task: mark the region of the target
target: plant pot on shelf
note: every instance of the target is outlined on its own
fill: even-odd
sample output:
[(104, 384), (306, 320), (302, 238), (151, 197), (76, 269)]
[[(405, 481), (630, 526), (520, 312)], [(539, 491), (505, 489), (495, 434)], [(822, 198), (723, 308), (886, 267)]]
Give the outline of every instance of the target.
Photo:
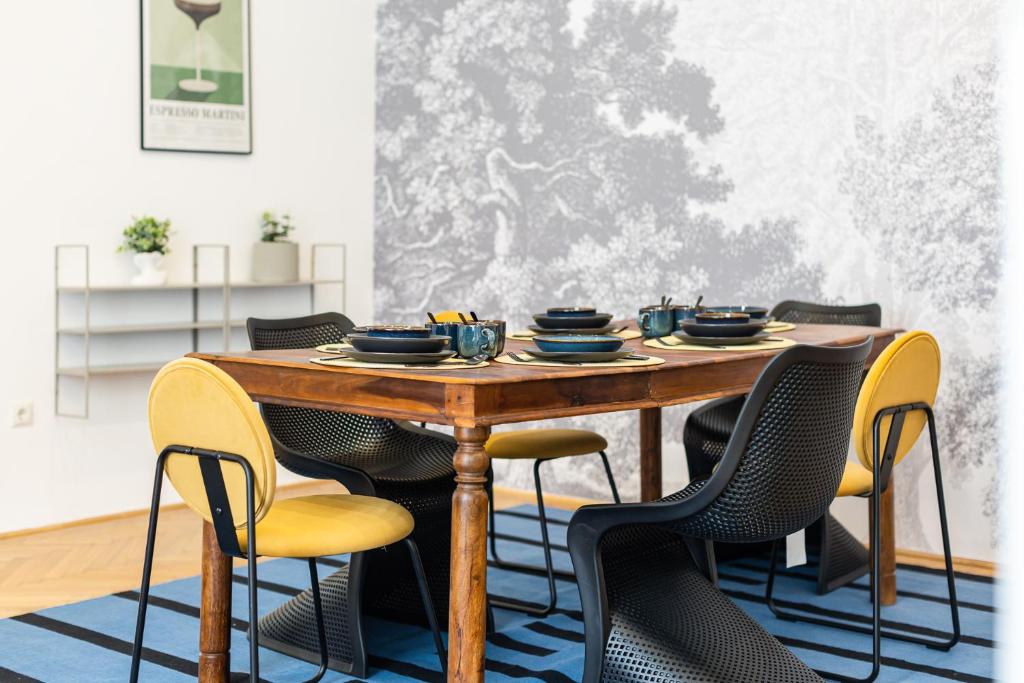
[(298, 280), (299, 270), (299, 249), (297, 243), (289, 242), (270, 242), (262, 241), (254, 244), (252, 255), (252, 265), (251, 276), (253, 281), (270, 283), (285, 282), (293, 282)]
[(131, 280), (131, 284), (141, 286), (161, 285), (165, 284), (167, 277), (167, 273), (162, 270), (162, 266), (164, 258), (163, 254), (156, 252), (138, 252), (134, 254), (133, 261), (139, 272)]

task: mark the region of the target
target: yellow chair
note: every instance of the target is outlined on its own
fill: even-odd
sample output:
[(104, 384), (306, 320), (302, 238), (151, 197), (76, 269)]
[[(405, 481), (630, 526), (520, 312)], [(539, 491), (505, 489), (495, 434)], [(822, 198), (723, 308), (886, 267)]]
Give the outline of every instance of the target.
[(164, 473), (189, 508), (213, 524), (221, 551), (228, 555), (248, 559), (250, 680), (259, 680), (257, 586), (257, 556), (308, 558), (320, 653), (320, 668), (309, 683), (320, 680), (328, 666), (327, 642), (316, 567), (316, 557), (367, 551), (404, 541), (409, 552), (443, 671), (447, 659), (416, 545), (409, 537), (415, 522), (404, 507), (384, 499), (353, 495), (317, 495), (275, 501), (276, 468), (272, 442), (258, 410), (241, 386), (215, 365), (185, 357), (167, 364), (155, 377), (149, 395), (149, 421), (153, 445), (159, 454), (154, 483), (130, 679), (134, 683), (138, 679), (162, 484)]
[(948, 650), (960, 640), (960, 628), (934, 414), (932, 409), (939, 385), (941, 358), (938, 343), (930, 333), (915, 330), (904, 335), (885, 348), (868, 371), (861, 389), (853, 420), (853, 438), (859, 462), (848, 462), (836, 496), (859, 496), (869, 498), (871, 507), (870, 541), (872, 585), (876, 585), (880, 570), (880, 494), (888, 488), (893, 467), (903, 459), (915, 444), (927, 424), (929, 434), (944, 554), (953, 634), (947, 639), (924, 638), (906, 633), (881, 629), (880, 602), (873, 596), (872, 628), (851, 624), (834, 619), (821, 619), (778, 609), (772, 598), (778, 542), (773, 547), (767, 586), (767, 604), (776, 616), (789, 620), (799, 620), (873, 635), (873, 672), (867, 679), (857, 679), (826, 673), (821, 675), (840, 680), (873, 680), (880, 669), (880, 636), (926, 645), (934, 649)]
[[(546, 573), (549, 591), (549, 602), (545, 606), (500, 596), (488, 596), (492, 605), (539, 616), (547, 615), (555, 609), (557, 602), (555, 577), (540, 475), (540, 465), (545, 461), (596, 453), (601, 457), (615, 503), (621, 502), (606, 453), (607, 441), (600, 435), (592, 431), (575, 429), (528, 429), (523, 430), (499, 432), (492, 435), (485, 445), (485, 449), (491, 459), (521, 460), (534, 459), (533, 471)], [(489, 542), (495, 566), (504, 569), (536, 571), (541, 568), (531, 565), (507, 561), (500, 558), (497, 551), (496, 519), (493, 501), (493, 492), (489, 485), (490, 509)], [(571, 578), (571, 574), (565, 573), (566, 577)]]

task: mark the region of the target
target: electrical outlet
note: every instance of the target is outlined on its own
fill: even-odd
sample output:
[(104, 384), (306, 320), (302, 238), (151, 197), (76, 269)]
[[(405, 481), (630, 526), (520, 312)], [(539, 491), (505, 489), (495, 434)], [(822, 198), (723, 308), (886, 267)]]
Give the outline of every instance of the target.
[(11, 427), (24, 427), (32, 425), (34, 416), (33, 402), (29, 401), (21, 401), (13, 404), (11, 414)]

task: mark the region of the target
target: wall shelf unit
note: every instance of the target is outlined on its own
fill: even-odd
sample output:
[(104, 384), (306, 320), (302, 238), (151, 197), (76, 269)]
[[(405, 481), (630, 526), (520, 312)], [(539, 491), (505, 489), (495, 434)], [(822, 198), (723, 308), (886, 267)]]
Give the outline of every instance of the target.
[[(345, 244), (321, 243), (310, 246), (310, 278), (287, 282), (231, 281), (230, 273), (230, 249), (228, 245), (212, 244), (194, 245), (192, 251), (192, 281), (160, 285), (96, 284), (91, 283), (89, 249), (87, 245), (62, 244), (55, 247), (54, 287), (55, 300), (54, 409), (57, 416), (85, 418), (89, 416), (90, 381), (93, 377), (135, 373), (153, 373), (175, 356), (127, 362), (96, 362), (93, 358), (93, 342), (99, 339), (113, 340), (120, 336), (189, 333), (190, 343), (181, 353), (200, 350), (201, 343), (210, 346), (209, 336), (201, 333), (221, 331), (219, 345), (225, 350), (229, 349), (233, 332), (245, 328), (245, 317), (232, 318), (234, 300), (243, 292), (258, 290), (309, 290), (304, 310), (290, 310), (289, 315), (301, 315), (318, 311), (318, 291), (323, 287), (332, 287), (341, 294), (325, 310), (346, 310), (347, 254)], [(160, 295), (175, 292), (191, 311), (191, 315), (182, 319), (137, 321), (133, 319), (97, 322), (93, 314), (99, 300), (106, 301), (109, 307), (119, 309), (128, 296)], [(219, 251), (221, 256), (221, 277), (219, 281), (200, 280), (200, 256), (208, 251)], [(63, 282), (61, 264), (70, 254), (77, 254), (81, 281), (70, 283)], [(77, 409), (66, 409), (62, 382), (77, 379), (81, 384)], [(328, 250), (336, 252), (335, 272), (329, 278), (318, 275), (318, 263)], [(74, 340), (78, 351), (73, 361), (67, 361), (62, 347), (67, 340)], [(253, 315), (264, 315), (258, 311), (249, 311)]]

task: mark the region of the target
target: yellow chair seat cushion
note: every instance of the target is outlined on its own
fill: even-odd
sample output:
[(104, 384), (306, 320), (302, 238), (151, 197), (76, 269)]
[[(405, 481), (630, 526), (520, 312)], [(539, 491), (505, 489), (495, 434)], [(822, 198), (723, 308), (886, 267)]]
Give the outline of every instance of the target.
[[(256, 554), (261, 556), (280, 557), (316, 557), (369, 550), (392, 544), (407, 537), (414, 528), (414, 520), (410, 513), (402, 506), (387, 500), (365, 496), (340, 494), (307, 496), (276, 501), (262, 520), (256, 524)], [(247, 551), (246, 529), (239, 529), (236, 534), (243, 553)]]
[(550, 459), (594, 453), (605, 450), (608, 444), (604, 437), (592, 431), (572, 429), (529, 429), (495, 433), (490, 437), (485, 446), (487, 453), (491, 458), (506, 459)]
[(837, 497), (846, 496), (853, 496), (867, 494), (872, 490), (873, 480), (873, 473), (869, 470), (863, 467), (859, 462), (847, 461), (842, 479), (837, 493)]

